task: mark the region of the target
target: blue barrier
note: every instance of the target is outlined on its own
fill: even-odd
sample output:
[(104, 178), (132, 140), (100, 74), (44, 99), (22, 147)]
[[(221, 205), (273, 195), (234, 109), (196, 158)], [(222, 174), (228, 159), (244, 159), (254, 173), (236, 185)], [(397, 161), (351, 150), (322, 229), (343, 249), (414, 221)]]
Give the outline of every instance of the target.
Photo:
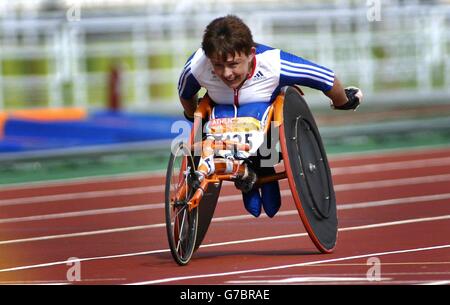
[(4, 137), (0, 142), (0, 153), (5, 152), (15, 152), (33, 150), (60, 148), (79, 146), (95, 145), (169, 139), (173, 138), (178, 135), (171, 133), (171, 127), (174, 122), (180, 120), (184, 120), (184, 118), (177, 116), (168, 116), (145, 114), (134, 114), (119, 112), (100, 111), (90, 114), (87, 119), (82, 121), (37, 121), (9, 118), (6, 122), (4, 128)]

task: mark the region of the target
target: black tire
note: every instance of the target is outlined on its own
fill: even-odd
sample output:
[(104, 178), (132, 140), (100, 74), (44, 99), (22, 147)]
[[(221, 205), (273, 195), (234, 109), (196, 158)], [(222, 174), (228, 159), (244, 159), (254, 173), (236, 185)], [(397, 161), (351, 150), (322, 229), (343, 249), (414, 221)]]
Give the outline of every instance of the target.
[(280, 129), (280, 140), (285, 167), (291, 191), (300, 217), (312, 241), (322, 253), (332, 253), (336, 245), (338, 228), (336, 200), (331, 173), (326, 154), (318, 128), (306, 102), (295, 87), (289, 87), (284, 90), (285, 94), (283, 108), (283, 123)]
[[(175, 261), (180, 265), (185, 265), (189, 263), (195, 248), (198, 226), (198, 207), (189, 211), (188, 202), (192, 197), (196, 190), (197, 182), (195, 172), (195, 164), (190, 150), (185, 144), (180, 143), (171, 154), (168, 165), (167, 170), (165, 190), (165, 215), (167, 235), (171, 253)], [(187, 186), (182, 200), (175, 199), (179, 189), (184, 184)]]
[(195, 247), (194, 251), (196, 251), (201, 245), (206, 235), (214, 214), (221, 188), (222, 182), (215, 184), (209, 184), (202, 198), (198, 207), (198, 227)]

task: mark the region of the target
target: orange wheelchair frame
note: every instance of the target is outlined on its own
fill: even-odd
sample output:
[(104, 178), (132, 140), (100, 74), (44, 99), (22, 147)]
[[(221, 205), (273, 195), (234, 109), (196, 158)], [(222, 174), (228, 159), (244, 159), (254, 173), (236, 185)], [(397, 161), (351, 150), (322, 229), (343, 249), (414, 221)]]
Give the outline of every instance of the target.
[[(285, 87), (270, 107), (266, 124), (263, 131), (266, 136), (271, 125), (279, 130), (279, 140), (285, 170), (281, 172), (257, 178), (255, 185), (258, 185), (287, 178), (298, 213), (312, 241), (322, 253), (331, 253), (336, 245), (337, 227), (336, 205), (330, 170), (317, 127), (308, 107), (302, 97), (303, 93), (296, 87)], [(178, 151), (183, 151), (179, 173), (173, 173), (176, 154), (172, 153), (168, 168), (166, 179), (166, 225), (169, 244), (173, 258), (180, 265), (188, 264), (194, 251), (199, 248), (211, 221), (220, 190), (221, 182), (226, 181), (235, 181), (238, 172), (242, 172), (242, 162), (233, 160), (234, 169), (232, 173), (224, 173), (220, 169), (198, 181), (195, 175), (196, 166), (192, 152), (197, 152), (203, 149), (218, 150), (225, 149), (249, 152), (250, 145), (228, 140), (204, 140), (196, 141), (196, 136), (203, 128), (203, 122), (210, 117), (212, 109), (209, 97), (205, 96), (200, 102), (194, 115), (194, 123), (190, 138), (189, 145), (182, 143), (178, 145)], [(303, 149), (299, 148), (300, 144), (308, 147), (303, 157)], [(178, 179), (177, 183), (172, 183), (172, 179)]]
[[(210, 141), (194, 142), (194, 136), (200, 126), (202, 121), (209, 117), (211, 113), (211, 102), (208, 96), (201, 100), (197, 109), (194, 115), (194, 127), (191, 134), (191, 138), (190, 142), (193, 146), (194, 151), (198, 151), (200, 149), (210, 149), (215, 151), (218, 150), (230, 149), (236, 151), (242, 151), (249, 152), (250, 148), (249, 144), (244, 144), (229, 140)], [(203, 179), (200, 186), (189, 201), (189, 209), (190, 211), (198, 206), (201, 200), (203, 194), (202, 190), (207, 189), (208, 185), (212, 183), (218, 183), (224, 181), (233, 181), (236, 177), (236, 173), (226, 174), (220, 174), (214, 173), (208, 176)], [(280, 105), (282, 105), (282, 96), (279, 96), (274, 103), (270, 106), (267, 123), (263, 132), (265, 136), (269, 129), (273, 114), (278, 114), (279, 112)], [(282, 172), (274, 175), (259, 177), (255, 185), (258, 185), (286, 178), (286, 173)], [(181, 188), (177, 196), (183, 196), (185, 189)], [(239, 161), (235, 161), (235, 166), (240, 167)]]

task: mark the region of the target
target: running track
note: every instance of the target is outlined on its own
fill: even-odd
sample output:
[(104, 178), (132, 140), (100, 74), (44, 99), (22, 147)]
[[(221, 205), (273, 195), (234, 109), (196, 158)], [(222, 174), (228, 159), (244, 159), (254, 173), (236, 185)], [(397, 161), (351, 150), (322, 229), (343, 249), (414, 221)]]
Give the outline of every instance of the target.
[[(450, 284), (450, 148), (435, 148), (336, 156), (330, 159), (338, 204), (339, 232), (337, 248), (333, 254), (320, 254), (309, 239), (297, 214), (286, 181), (282, 182), (283, 209), (271, 220), (263, 215), (256, 219), (245, 212), (239, 194), (232, 184), (224, 184), (212, 224), (203, 244), (188, 266), (180, 267), (174, 263), (168, 249), (164, 222), (163, 197), (164, 173), (116, 176), (8, 186), (0, 187), (0, 284), (189, 284), (438, 284)], [(68, 274), (79, 274), (81, 281), (68, 281)], [(376, 260), (380, 265), (371, 265)]]

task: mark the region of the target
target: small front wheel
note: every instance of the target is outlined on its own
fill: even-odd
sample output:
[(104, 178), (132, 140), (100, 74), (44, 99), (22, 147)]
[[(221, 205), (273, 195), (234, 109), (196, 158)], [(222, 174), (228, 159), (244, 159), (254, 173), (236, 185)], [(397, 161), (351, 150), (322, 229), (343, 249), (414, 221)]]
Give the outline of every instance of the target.
[(175, 261), (180, 265), (186, 265), (190, 260), (194, 251), (197, 233), (198, 223), (198, 207), (189, 211), (189, 202), (196, 190), (196, 185), (198, 188), (197, 177), (194, 170), (196, 170), (193, 158), (190, 150), (185, 144), (181, 143), (172, 151), (169, 161), (167, 170), (165, 190), (165, 215), (167, 235), (171, 253)]

